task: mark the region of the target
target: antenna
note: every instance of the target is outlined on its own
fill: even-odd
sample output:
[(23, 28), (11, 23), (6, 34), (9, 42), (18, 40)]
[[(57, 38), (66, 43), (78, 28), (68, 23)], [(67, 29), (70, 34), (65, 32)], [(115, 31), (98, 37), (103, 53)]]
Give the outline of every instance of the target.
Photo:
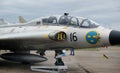
[(70, 14), (68, 13), (64, 13), (65, 16), (68, 16)]

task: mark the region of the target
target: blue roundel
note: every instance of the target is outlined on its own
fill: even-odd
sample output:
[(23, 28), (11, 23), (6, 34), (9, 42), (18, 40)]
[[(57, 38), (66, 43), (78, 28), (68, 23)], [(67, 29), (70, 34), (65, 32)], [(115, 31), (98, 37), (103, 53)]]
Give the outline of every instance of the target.
[(86, 38), (87, 42), (91, 44), (97, 44), (98, 40), (97, 38), (98, 34), (98, 33), (94, 31), (91, 31), (87, 33)]

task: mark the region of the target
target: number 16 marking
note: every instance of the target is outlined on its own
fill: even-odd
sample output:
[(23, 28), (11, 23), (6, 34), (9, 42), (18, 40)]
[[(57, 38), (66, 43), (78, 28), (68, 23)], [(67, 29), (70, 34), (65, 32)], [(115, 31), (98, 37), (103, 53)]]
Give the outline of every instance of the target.
[(72, 33), (70, 33), (70, 41), (72, 41), (76, 42), (78, 39), (76, 35), (76, 32)]

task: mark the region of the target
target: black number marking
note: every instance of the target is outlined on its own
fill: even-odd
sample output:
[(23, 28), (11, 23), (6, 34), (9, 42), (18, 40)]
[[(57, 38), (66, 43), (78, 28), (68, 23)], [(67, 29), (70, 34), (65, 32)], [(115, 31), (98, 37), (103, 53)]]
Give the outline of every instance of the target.
[(72, 41), (76, 42), (78, 39), (76, 35), (76, 32), (72, 33), (70, 33), (70, 41)]

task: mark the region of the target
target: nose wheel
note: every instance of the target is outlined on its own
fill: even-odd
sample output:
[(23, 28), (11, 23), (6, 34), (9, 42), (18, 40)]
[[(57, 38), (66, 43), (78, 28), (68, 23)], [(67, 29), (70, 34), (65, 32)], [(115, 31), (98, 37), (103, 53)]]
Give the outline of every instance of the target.
[(57, 58), (55, 64), (57, 66), (64, 66), (64, 61), (63, 63), (62, 58)]
[(61, 54), (63, 54), (62, 50), (55, 50), (55, 54), (56, 62), (54, 64), (57, 66), (64, 66), (64, 61), (63, 63)]

